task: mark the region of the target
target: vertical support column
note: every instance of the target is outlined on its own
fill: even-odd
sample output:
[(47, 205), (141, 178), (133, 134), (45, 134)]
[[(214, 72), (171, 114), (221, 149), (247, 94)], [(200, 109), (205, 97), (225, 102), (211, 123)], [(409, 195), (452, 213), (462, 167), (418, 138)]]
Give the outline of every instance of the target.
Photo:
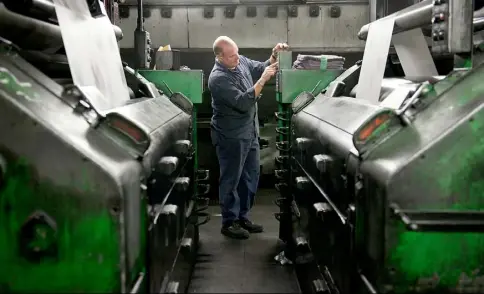
[(278, 135), (278, 139), (276, 143), (276, 147), (279, 151), (276, 160), (276, 167), (275, 174), (277, 183), (276, 186), (282, 196), (277, 200), (280, 210), (276, 217), (280, 221), (279, 232), (279, 238), (285, 242), (289, 241), (292, 235), (292, 214), (291, 210), (292, 196), (290, 184), (291, 182), (290, 150), (291, 144), (291, 109), (290, 104), (282, 102), (282, 88), (283, 90), (282, 80), (283, 70), (292, 68), (292, 52), (287, 51), (278, 53), (279, 70), (276, 77), (276, 99), (278, 103), (278, 111), (276, 112), (277, 126), (276, 131)]

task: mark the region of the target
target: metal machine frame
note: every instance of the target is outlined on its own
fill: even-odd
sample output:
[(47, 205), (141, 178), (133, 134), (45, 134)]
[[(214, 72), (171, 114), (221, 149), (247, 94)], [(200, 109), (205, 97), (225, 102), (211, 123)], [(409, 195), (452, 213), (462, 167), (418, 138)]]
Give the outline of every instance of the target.
[[(450, 146), (439, 139), (431, 140), (432, 134), (442, 134), (446, 128), (441, 120), (454, 121), (456, 128), (451, 130), (455, 137), (458, 128), (468, 135), (463, 135), (468, 141), (472, 137), (466, 133), (464, 120), (480, 115), (482, 104), (482, 91), (466, 95), (466, 101), (456, 101), (459, 92), (475, 83), (483, 67), (458, 69), (446, 77), (414, 78), (416, 87), (400, 93), (395, 92), (383, 99), (377, 97), (376, 101), (366, 101), (348, 97), (360, 77), (361, 62), (352, 67), (314, 95), (303, 89), (292, 102), (287, 117), (285, 149), (285, 169), (281, 174), (281, 212), (277, 217), (280, 221), (280, 238), (288, 244), (284, 255), (292, 260), (305, 278), (300, 281), (304, 292), (316, 293), (401, 293), (409, 291), (408, 285), (393, 283), (407, 274), (378, 267), (382, 264), (398, 264), (384, 255), (394, 249), (383, 240), (395, 233), (392, 226), (407, 231), (460, 232), (483, 233), (484, 218), (482, 213), (475, 211), (477, 203), (461, 203), (472, 211), (432, 212), (404, 201), (412, 197), (406, 189), (393, 191), (399, 178), (412, 178), (412, 185), (426, 191), (418, 182), (417, 169), (418, 157), (408, 157), (407, 165), (413, 165), (414, 176), (410, 171), (403, 171), (405, 164), (401, 160), (402, 173), (393, 172), (389, 165), (397, 150), (410, 155), (422, 148), (415, 156), (434, 156), (423, 147), (427, 142), (429, 148), (439, 154)], [(450, 5), (444, 7), (425, 1), (392, 15), (395, 25), (394, 34), (432, 24), (433, 32), (444, 31), (444, 36), (432, 40), (434, 54), (457, 54), (472, 58), (472, 18), (458, 18), (473, 11), (471, 3), (444, 1)], [(418, 129), (421, 140), (429, 140), (413, 146), (406, 145), (403, 136), (410, 140), (413, 127)], [(447, 118), (442, 117), (439, 122), (432, 118), (432, 108), (438, 111), (455, 104)], [(424, 290), (437, 290), (437, 283), (428, 281), (421, 276), (417, 286)], [(427, 135), (423, 127), (432, 123), (440, 126)], [(360, 35), (363, 39), (372, 28), (371, 24), (362, 28)], [(435, 200), (429, 207), (451, 208)], [(334, 113), (335, 109), (344, 109), (345, 119)], [(482, 242), (482, 234), (473, 237)], [(432, 22), (432, 15), (440, 18)], [(407, 264), (406, 271), (414, 271)], [(389, 109), (389, 101), (395, 104)], [(386, 209), (387, 199), (391, 205)], [(451, 41), (454, 36), (459, 42)]]

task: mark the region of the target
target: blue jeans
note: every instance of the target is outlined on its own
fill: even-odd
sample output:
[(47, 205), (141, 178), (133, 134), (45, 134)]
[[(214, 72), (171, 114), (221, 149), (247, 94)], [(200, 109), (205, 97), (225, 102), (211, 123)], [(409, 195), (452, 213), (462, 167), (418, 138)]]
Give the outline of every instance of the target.
[(241, 220), (248, 219), (248, 213), (253, 205), (260, 175), (260, 154), (258, 138), (254, 136), (252, 139), (231, 139), (217, 140), (215, 146), (220, 168), (219, 191), (219, 197), (222, 214), (222, 221), (223, 225), (227, 225), (236, 220)]

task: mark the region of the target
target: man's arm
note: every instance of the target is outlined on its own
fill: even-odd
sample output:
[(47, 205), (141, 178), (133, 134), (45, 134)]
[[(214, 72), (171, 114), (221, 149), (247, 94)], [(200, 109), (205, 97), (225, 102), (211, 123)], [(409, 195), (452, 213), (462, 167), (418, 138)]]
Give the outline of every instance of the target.
[(272, 53), (269, 59), (264, 62), (256, 61), (243, 56), (240, 57), (245, 59), (249, 65), (249, 67), (253, 80), (258, 80), (261, 76), (267, 66), (271, 65), (277, 62), (277, 58), (276, 53), (274, 48)]
[(213, 98), (218, 100), (232, 108), (240, 112), (246, 112), (250, 110), (259, 99), (260, 94), (262, 89), (264, 85), (264, 82), (260, 80), (255, 83), (253, 87), (249, 88), (246, 92), (242, 92), (225, 77), (219, 76), (210, 81), (209, 85), (209, 89), (211, 92)]
[(240, 56), (247, 62), (253, 81), (258, 80), (262, 75), (266, 67), (272, 64), (270, 60), (272, 59), (272, 58), (264, 62), (256, 61), (248, 58), (244, 56)]

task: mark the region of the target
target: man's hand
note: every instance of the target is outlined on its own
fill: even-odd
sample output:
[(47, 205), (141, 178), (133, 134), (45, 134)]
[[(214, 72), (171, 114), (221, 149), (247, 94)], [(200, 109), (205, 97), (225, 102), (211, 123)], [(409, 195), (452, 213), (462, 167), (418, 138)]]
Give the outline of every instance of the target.
[(255, 92), (255, 96), (259, 97), (263, 87), (264, 87), (265, 83), (272, 78), (275, 74), (278, 68), (278, 63), (276, 62), (266, 67), (260, 79), (255, 83), (254, 88)]
[(275, 74), (278, 68), (278, 63), (276, 62), (271, 65), (266, 67), (260, 79), (264, 83), (270, 80)]
[(286, 43), (279, 43), (273, 48), (272, 53), (275, 56), (278, 52), (282, 51), (286, 51), (290, 48), (289, 47)]

